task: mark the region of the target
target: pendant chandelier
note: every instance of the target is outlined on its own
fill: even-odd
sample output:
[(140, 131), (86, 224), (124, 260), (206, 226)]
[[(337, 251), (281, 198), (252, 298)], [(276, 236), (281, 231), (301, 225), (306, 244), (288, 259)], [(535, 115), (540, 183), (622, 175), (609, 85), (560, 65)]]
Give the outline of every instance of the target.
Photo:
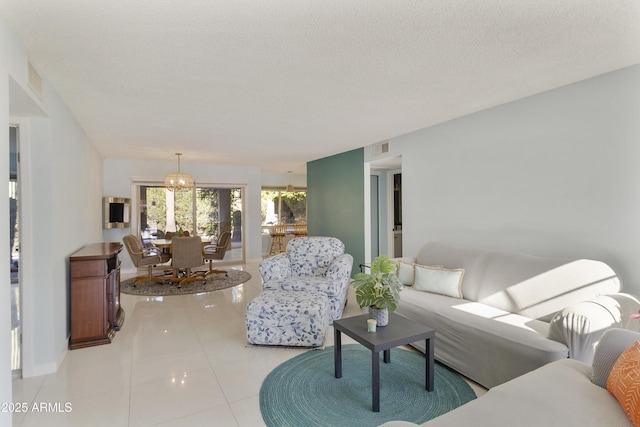
[(289, 182), (285, 190), (285, 192), (294, 192), (294, 188), (292, 184), (291, 183), (291, 175), (292, 171), (288, 171), (289, 177)]
[(180, 172), (180, 157), (183, 153), (175, 153), (178, 157), (178, 173), (171, 173), (167, 175), (164, 181), (166, 188), (171, 191), (179, 191), (191, 189), (195, 186), (194, 180), (189, 174), (185, 174)]

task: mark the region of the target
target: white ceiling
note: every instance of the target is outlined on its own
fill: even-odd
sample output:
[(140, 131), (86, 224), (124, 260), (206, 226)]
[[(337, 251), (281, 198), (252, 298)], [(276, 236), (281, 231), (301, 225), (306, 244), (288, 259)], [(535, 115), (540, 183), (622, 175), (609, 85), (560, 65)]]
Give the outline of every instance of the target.
[(380, 141), (467, 114), (640, 62), (640, 2), (634, 0), (269, 0), (262, 1), (234, 0), (0, 0), (0, 11), (23, 40), (36, 67), (57, 90), (104, 157), (175, 160), (174, 151), (184, 152), (183, 162), (203, 162), (260, 166), (270, 172), (304, 171), (306, 162)]

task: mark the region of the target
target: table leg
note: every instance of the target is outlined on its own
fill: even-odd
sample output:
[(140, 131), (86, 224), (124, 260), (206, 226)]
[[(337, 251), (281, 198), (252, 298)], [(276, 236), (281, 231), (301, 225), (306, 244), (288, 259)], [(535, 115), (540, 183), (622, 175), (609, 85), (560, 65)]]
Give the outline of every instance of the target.
[(372, 352), (372, 408), (373, 412), (380, 412), (380, 361), (379, 352)]
[(383, 355), (384, 353), (384, 363), (390, 363), (390, 349), (386, 349), (388, 350), (384, 350)]
[(342, 378), (342, 369), (341, 346), (341, 332), (334, 328), (334, 362), (335, 378)]
[(425, 346), (425, 358), (426, 368), (425, 387), (427, 391), (434, 391), (434, 339), (432, 338), (430, 339), (426, 339)]

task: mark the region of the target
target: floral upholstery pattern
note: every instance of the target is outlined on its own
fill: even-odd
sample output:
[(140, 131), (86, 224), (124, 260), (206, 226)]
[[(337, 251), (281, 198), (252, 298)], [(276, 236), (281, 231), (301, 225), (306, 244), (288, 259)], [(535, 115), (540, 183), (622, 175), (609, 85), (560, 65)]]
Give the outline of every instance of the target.
[(310, 236), (292, 239), (288, 244), (285, 252), (263, 260), (258, 269), (263, 279), (263, 290), (305, 291), (312, 290), (324, 293), (328, 298), (331, 322), (341, 317), (346, 301), (353, 263), (353, 256), (344, 253), (344, 245), (339, 239), (331, 237)]
[(329, 323), (328, 299), (325, 294), (314, 291), (306, 291), (294, 292), (279, 290), (266, 290), (250, 302), (246, 310), (246, 325), (248, 341), (253, 344), (315, 347), (323, 344)]

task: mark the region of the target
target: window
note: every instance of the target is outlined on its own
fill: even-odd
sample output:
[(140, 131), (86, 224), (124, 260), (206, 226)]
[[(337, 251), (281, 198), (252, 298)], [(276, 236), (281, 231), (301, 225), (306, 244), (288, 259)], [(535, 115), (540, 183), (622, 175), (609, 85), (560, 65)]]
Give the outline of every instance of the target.
[(261, 217), (263, 226), (273, 225), (280, 221), (283, 221), (288, 224), (294, 224), (298, 221), (302, 220), (306, 220), (306, 190), (302, 191), (288, 192), (278, 189), (263, 189), (261, 195)]
[(164, 186), (138, 185), (138, 220), (140, 234), (144, 242), (164, 238), (166, 232), (187, 232), (191, 235), (197, 235), (206, 240), (215, 240), (222, 231), (230, 231), (232, 235), (231, 247), (225, 256), (225, 260), (243, 260), (242, 239), (243, 217), (243, 188), (198, 187), (190, 191), (182, 191), (174, 192), (167, 190)]

